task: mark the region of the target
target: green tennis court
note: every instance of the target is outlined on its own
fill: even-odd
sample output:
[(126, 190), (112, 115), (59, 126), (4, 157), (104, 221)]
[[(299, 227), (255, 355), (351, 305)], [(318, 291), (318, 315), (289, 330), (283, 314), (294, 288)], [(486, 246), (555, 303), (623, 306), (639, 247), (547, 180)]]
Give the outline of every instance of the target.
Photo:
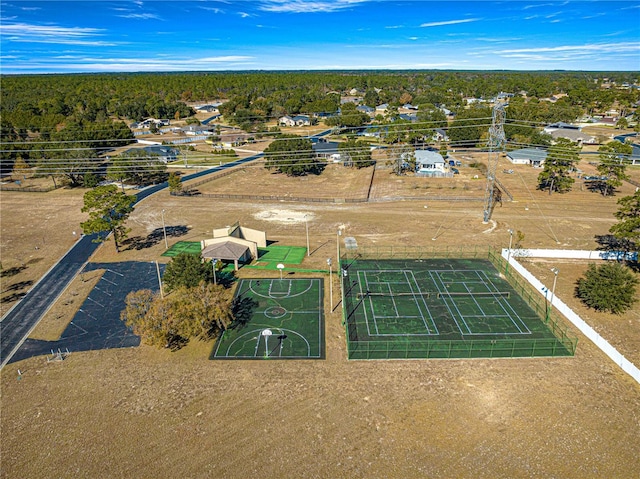
[(179, 241), (171, 246), (168, 250), (164, 252), (161, 256), (174, 257), (182, 253), (195, 254), (199, 255), (201, 251), (201, 242)]
[(343, 263), (344, 315), (348, 331), (348, 350), (350, 359), (425, 358), (563, 356), (573, 355), (576, 344), (558, 337), (532, 308), (497, 271), (490, 261), (481, 259), (357, 260)]
[(268, 262), (290, 264), (301, 264), (305, 257), (307, 251), (305, 247), (273, 245), (264, 248), (258, 248), (259, 262)]
[(241, 279), (236, 290), (236, 297), (248, 297), (254, 300), (256, 304), (248, 323), (241, 328), (225, 330), (217, 340), (211, 359), (319, 359), (324, 357), (323, 281), (317, 278), (303, 279), (261, 279)]

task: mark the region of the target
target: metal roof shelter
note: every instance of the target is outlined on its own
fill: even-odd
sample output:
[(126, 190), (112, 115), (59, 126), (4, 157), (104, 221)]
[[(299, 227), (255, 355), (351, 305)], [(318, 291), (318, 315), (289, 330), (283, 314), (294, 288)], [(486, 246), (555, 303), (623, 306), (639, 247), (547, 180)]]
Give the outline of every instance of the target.
[(250, 261), (251, 257), (251, 252), (249, 247), (232, 240), (227, 240), (222, 242), (208, 245), (201, 251), (201, 256), (206, 259), (213, 259), (229, 261), (233, 261), (234, 263), (235, 270), (238, 270), (238, 265), (239, 261)]

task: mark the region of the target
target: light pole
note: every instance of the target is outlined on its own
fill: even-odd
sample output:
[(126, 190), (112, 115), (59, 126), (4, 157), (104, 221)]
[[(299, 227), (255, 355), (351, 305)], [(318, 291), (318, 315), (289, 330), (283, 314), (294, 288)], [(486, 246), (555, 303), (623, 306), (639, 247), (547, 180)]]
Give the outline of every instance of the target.
[(309, 235), (307, 214), (305, 214), (304, 217), (305, 221), (306, 237), (307, 253), (307, 257), (310, 257), (310, 248)]
[(514, 232), (513, 229), (509, 229), (508, 231), (510, 235), (510, 238), (508, 251), (507, 262), (505, 270), (505, 276), (508, 272), (512, 246), (513, 236)]
[(165, 210), (163, 208), (161, 212), (162, 218), (163, 232), (165, 245), (166, 249), (168, 249), (168, 245), (167, 238), (165, 222), (164, 215)]
[(342, 234), (342, 227), (339, 227), (337, 231), (337, 237), (336, 235), (337, 243), (337, 267), (339, 270), (340, 264), (340, 238)]
[(548, 322), (550, 317), (551, 311), (553, 307), (553, 303), (555, 292), (555, 290), (559, 269), (554, 267), (555, 268), (551, 268), (551, 270), (554, 274), (554, 279), (552, 287), (551, 296), (549, 307), (547, 313), (546, 321)]
[(333, 302), (332, 283), (332, 259), (328, 257), (326, 261), (329, 267), (329, 274), (330, 294), (330, 299), (331, 311), (333, 308)]
[(217, 285), (217, 281), (216, 270), (217, 259), (212, 258), (211, 263), (212, 261), (212, 269), (213, 273), (214, 285)]

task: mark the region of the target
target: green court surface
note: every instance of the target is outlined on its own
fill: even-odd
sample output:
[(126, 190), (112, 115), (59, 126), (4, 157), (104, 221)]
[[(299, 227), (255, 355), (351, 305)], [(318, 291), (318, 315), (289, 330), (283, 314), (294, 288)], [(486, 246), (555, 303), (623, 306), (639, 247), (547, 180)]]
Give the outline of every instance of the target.
[(302, 279), (262, 279), (242, 279), (237, 286), (235, 297), (249, 297), (256, 302), (251, 318), (244, 326), (225, 330), (216, 342), (211, 359), (320, 359), (324, 357), (323, 280), (318, 278)]
[(305, 257), (307, 250), (303, 247), (272, 245), (265, 248), (259, 248), (258, 251), (259, 256), (258, 261), (261, 262), (282, 263), (287, 264), (301, 264)]
[(545, 315), (533, 309), (499, 273), (490, 261), (482, 259), (425, 259), (367, 260), (358, 259), (343, 263), (344, 315), (347, 329), (349, 359), (431, 358), (566, 356), (572, 356), (575, 351), (575, 343), (562, 332), (555, 323), (545, 322)]
[(173, 245), (160, 256), (174, 257), (182, 253), (195, 254), (200, 254), (201, 250), (201, 243), (199, 242), (179, 241)]

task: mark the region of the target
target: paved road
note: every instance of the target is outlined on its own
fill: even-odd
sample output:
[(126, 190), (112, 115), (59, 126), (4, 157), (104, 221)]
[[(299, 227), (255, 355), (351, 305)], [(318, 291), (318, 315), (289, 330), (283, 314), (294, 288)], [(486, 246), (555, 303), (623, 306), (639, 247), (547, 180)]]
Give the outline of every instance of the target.
[[(25, 295), (18, 304), (5, 314), (0, 323), (0, 369), (4, 366), (18, 350), (24, 342), (31, 331), (71, 281), (81, 270), (83, 266), (98, 247), (99, 243), (93, 242), (97, 235), (88, 235), (81, 238), (51, 270)], [(249, 162), (261, 157), (262, 153), (187, 176), (182, 179), (187, 180), (211, 174), (221, 170)], [(138, 202), (168, 186), (167, 182), (141, 190), (136, 195)]]

